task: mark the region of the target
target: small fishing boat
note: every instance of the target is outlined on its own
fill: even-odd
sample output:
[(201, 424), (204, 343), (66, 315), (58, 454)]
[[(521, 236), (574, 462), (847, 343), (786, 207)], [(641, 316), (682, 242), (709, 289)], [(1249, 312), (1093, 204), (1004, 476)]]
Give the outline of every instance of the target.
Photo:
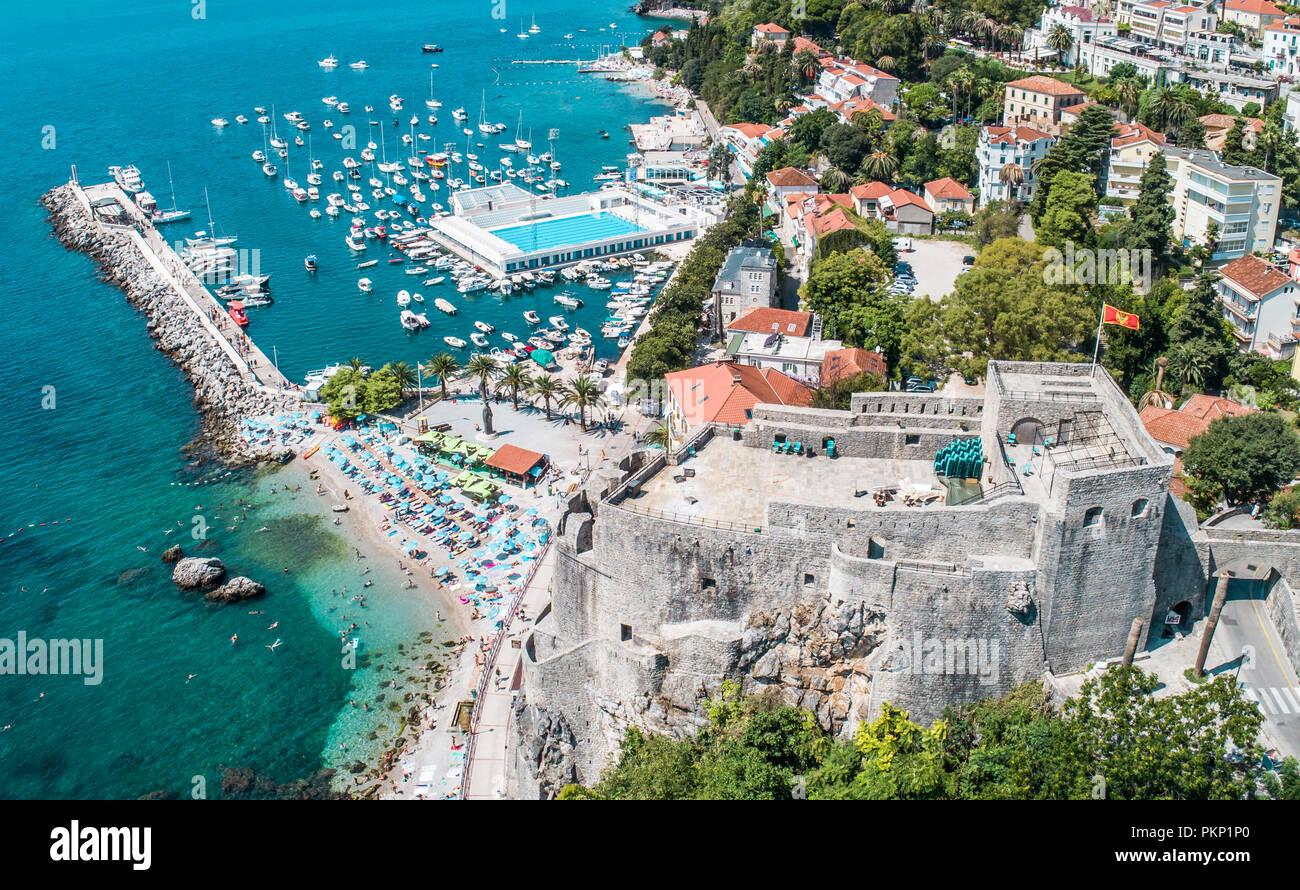
[(318, 270), (318, 263), (316, 255), (308, 255), (304, 260), (304, 264), (307, 271), (314, 272)]
[(415, 314), (409, 310), (403, 309), (399, 318), (400, 323), (405, 330), (417, 330), (420, 326), (419, 321)]
[(477, 319), (473, 324), (478, 330), (486, 334), (490, 334), (495, 330), (494, 326), (486, 322)]
[(416, 292), (411, 294), (412, 301), (418, 304), (422, 304), (424, 302), (424, 298), (421, 293)]
[(358, 287), (361, 292), (366, 293), (372, 293), (372, 283), (370, 279), (366, 278), (363, 278), (358, 281)]
[(378, 260), (369, 260), (357, 264), (357, 268), (358, 270), (372, 267), (378, 264)]
[(531, 325), (535, 325), (540, 324), (540, 318), (535, 311), (530, 310), (523, 313), (523, 316), (526, 322)]
[(485, 334), (476, 331), (470, 335), (471, 341), (477, 346), (481, 348), (486, 348), (488, 342)]
[(398, 306), (403, 308), (409, 305), (411, 301), (411, 298), (409, 292), (405, 290), (399, 290), (396, 297), (396, 301)]

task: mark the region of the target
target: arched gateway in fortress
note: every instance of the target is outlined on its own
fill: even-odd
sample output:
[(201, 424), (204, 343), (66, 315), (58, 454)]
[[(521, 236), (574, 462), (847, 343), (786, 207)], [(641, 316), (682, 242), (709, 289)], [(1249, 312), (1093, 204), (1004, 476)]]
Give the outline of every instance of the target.
[(759, 404), (738, 437), (732, 427), (696, 429), (675, 454), (635, 452), (618, 471), (596, 476), (572, 499), (558, 533), (551, 597), (524, 641), (522, 696), (512, 718), (508, 781), (511, 796), (549, 796), (569, 781), (594, 782), (629, 725), (671, 734), (693, 733), (700, 699), (716, 693), (724, 677), (740, 679), (747, 690), (774, 688), (834, 731), (850, 732), (888, 701), (928, 722), (950, 704), (1001, 694), (1046, 672), (1069, 673), (1121, 654), (1134, 618), (1143, 618), (1143, 640), (1176, 606), (1199, 618), (1214, 553), (1189, 508), (1168, 494), (1173, 461), (1147, 434), (1128, 400), (1104, 371), (1084, 365), (994, 362), (982, 397), (893, 392), (855, 394), (847, 412)]

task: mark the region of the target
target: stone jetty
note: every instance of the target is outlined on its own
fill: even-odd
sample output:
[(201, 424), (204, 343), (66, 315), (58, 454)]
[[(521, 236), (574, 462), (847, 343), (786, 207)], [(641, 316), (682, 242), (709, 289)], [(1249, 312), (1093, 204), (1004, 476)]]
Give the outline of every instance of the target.
[(272, 415), (295, 410), (301, 405), (298, 396), (266, 386), (231, 357), (229, 344), (222, 344), (192, 302), (186, 300), (176, 283), (156, 267), (129, 229), (104, 226), (92, 218), (76, 185), (70, 184), (52, 189), (41, 197), (56, 237), (68, 249), (88, 254), (99, 266), (101, 278), (122, 288), (129, 302), (146, 316), (146, 326), (159, 349), (181, 368), (195, 388), (195, 402), (202, 415), (206, 442), (231, 463), (245, 463), (273, 456), (265, 453), (248, 453), (236, 433), (241, 418)]

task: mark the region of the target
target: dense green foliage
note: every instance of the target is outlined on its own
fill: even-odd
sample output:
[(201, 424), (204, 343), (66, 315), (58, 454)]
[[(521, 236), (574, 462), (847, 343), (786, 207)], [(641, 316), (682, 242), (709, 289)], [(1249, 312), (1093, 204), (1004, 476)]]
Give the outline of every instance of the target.
[(1258, 737), (1262, 716), (1254, 704), (1243, 699), (1230, 675), (1180, 694), (1154, 698), (1157, 678), (1138, 669), (1117, 667), (1085, 682), (1079, 695), (1057, 709), (1038, 684), (1027, 684), (1005, 697), (950, 709), (930, 727), (923, 727), (886, 702), (876, 720), (859, 725), (851, 740), (832, 737), (806, 712), (780, 704), (775, 695), (741, 696), (734, 684), (724, 683), (720, 697), (705, 704), (706, 723), (694, 738), (680, 740), (628, 730), (617, 759), (592, 787), (567, 786), (561, 799), (1005, 799), (1124, 799), (1205, 800), (1296, 796), (1298, 783), (1293, 759), (1274, 775), (1265, 772)]
[(359, 368), (344, 367), (331, 376), (321, 390), (320, 397), (329, 407), (329, 414), (337, 419), (352, 420), (361, 414), (384, 412), (401, 403), (403, 386), (399, 374), (395, 372), (393, 366), (387, 364), (375, 372), (365, 376)]
[(1253, 412), (1245, 415), (1221, 417), (1213, 421), (1205, 432), (1192, 438), (1182, 457), (1186, 472), (1208, 490), (1215, 492), (1230, 506), (1252, 503), (1267, 496), (1300, 473), (1300, 445), (1294, 429), (1275, 413)]

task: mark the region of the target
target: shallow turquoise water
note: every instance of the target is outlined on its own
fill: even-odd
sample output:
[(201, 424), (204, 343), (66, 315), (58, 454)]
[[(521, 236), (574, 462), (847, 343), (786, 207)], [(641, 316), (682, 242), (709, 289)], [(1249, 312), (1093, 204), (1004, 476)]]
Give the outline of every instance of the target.
[[(176, 238), (206, 227), (205, 185), (218, 230), (239, 235), (239, 247), (257, 249), (262, 270), (273, 274), (274, 306), (253, 311), (250, 333), (294, 379), (310, 368), (359, 354), (371, 362), (424, 359), (452, 332), (465, 338), (474, 319), (515, 321), (526, 308), (553, 315), (550, 293), (512, 298), (455, 295), (462, 314), (418, 335), (401, 330), (391, 295), (412, 280), (386, 264), (371, 270), (376, 296), (357, 294), (355, 261), (343, 243), (346, 221), (312, 220), (278, 183), (268, 183), (248, 155), (261, 144), (261, 128), (232, 123), (255, 105), (299, 110), (313, 122), (313, 147), (321, 156), (322, 95), (337, 94), (359, 110), (397, 92), (422, 111), (432, 58), (443, 134), (453, 139), (450, 110), (462, 104), (474, 114), (484, 89), (490, 118), (542, 132), (560, 127), (556, 150), (570, 183), (588, 183), (601, 165), (621, 162), (627, 146), (615, 123), (648, 119), (655, 106), (568, 66), (509, 65), (508, 58), (590, 58), (615, 36), (594, 30), (613, 21), (638, 37), (649, 27), (618, 4), (541, 0), (493, 20), (489, 4), (388, 3), (382, 8), (300, 1), (206, 3), (206, 20), (191, 19), (191, 5), (168, 0), (110, 5), (84, 2), (6, 5), (0, 36), (0, 129), (16, 153), (0, 188), (8, 224), (0, 287), (6, 322), (0, 419), (0, 635), (104, 639), (104, 681), (89, 687), (75, 677), (1, 677), (0, 798), (129, 796), (164, 787), (187, 794), (195, 775), (214, 783), (225, 766), (251, 765), (285, 782), (358, 750), (378, 717), (359, 714), (347, 701), (374, 692), (397, 651), (433, 627), (432, 608), (400, 588), (401, 573), (377, 560), (364, 617), (372, 669), (342, 670), (338, 633), (348, 609), (329, 590), (361, 584), (355, 557), (306, 492), (283, 492), (280, 477), (193, 466), (180, 448), (200, 433), (190, 390), (181, 373), (150, 345), (143, 321), (115, 287), (97, 281), (89, 259), (65, 252), (50, 236), (37, 197), (77, 168), (83, 182), (102, 181), (108, 164), (136, 163), (162, 205), (171, 205), (166, 166), (170, 160), (178, 203), (196, 211), (196, 220), (173, 225)], [(177, 593), (157, 555), (177, 539), (268, 585), (269, 596), (250, 608), (213, 606)], [(520, 42), (514, 19), (535, 14), (543, 34)], [(575, 322), (592, 328), (603, 315), (602, 301), (592, 301)], [(293, 147), (288, 170), (305, 182), (305, 150)], [(329, 75), (314, 63), (332, 51), (345, 65)], [(309, 278), (301, 265), (308, 252), (320, 256), (321, 272)], [(211, 530), (204, 543), (189, 537), (197, 515)], [(386, 116), (390, 156), (401, 133)], [(430, 40), (447, 47), (436, 57), (418, 52)], [(344, 66), (361, 57), (373, 66), (359, 75)], [(253, 505), (232, 532), (237, 501)], [(219, 115), (233, 121), (223, 133), (208, 122)]]

